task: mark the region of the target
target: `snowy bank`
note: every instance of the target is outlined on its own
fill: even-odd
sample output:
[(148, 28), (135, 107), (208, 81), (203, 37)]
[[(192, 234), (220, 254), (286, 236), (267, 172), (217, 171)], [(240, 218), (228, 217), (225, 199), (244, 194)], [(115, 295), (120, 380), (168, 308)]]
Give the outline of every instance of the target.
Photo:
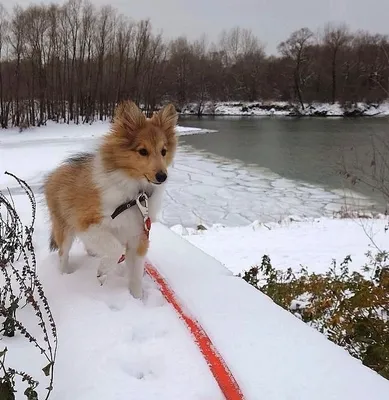
[(193, 135), (197, 134), (201, 134), (214, 133), (218, 131), (214, 130), (206, 129), (190, 127), (177, 126), (176, 128), (177, 136)]
[[(304, 109), (299, 105), (293, 104), (286, 102), (206, 102), (202, 107), (202, 115), (223, 116), (296, 116), (339, 117), (378, 116), (389, 116), (389, 102), (378, 104), (372, 104), (360, 103), (344, 106), (338, 103), (333, 104), (327, 103), (313, 103), (304, 105)], [(199, 105), (194, 102), (183, 107), (181, 111), (182, 115), (198, 115)]]
[[(37, 141), (50, 141), (53, 137), (67, 139), (87, 139), (100, 138), (108, 132), (111, 126), (111, 123), (107, 121), (96, 121), (90, 124), (73, 124), (57, 123), (49, 120), (44, 126), (38, 127), (31, 127), (21, 132), (18, 128), (0, 129), (0, 145), (4, 143), (5, 144), (17, 143), (23, 141), (24, 144), (30, 140)], [(211, 133), (217, 132), (214, 130), (191, 127), (185, 127), (178, 125), (176, 127), (176, 132), (177, 136)]]
[[(162, 225), (155, 224), (151, 238), (150, 259), (165, 277), (189, 311), (199, 320), (226, 361), (248, 400), (281, 400), (288, 399), (305, 400), (351, 399), (355, 400), (376, 399), (386, 399), (389, 388), (389, 382), (347, 354), (345, 350), (331, 343), (320, 333), (314, 330), (288, 312), (280, 308), (266, 296), (242, 280), (223, 269), (220, 263), (181, 239)], [(213, 242), (214, 246), (224, 245), (223, 237), (217, 243)]]
[(320, 273), (327, 272), (334, 258), (339, 264), (350, 254), (352, 261), (349, 265), (350, 269), (359, 271), (367, 261), (365, 254), (369, 250), (376, 251), (372, 241), (383, 250), (389, 250), (387, 243), (389, 233), (385, 229), (389, 220), (382, 215), (380, 218), (362, 219), (348, 219), (318, 218), (301, 219), (296, 217), (285, 219), (280, 223), (264, 223), (255, 222), (249, 225), (237, 227), (226, 227), (219, 224), (211, 226), (204, 230), (191, 229), (177, 225), (171, 228), (192, 244), (214, 257), (235, 274), (240, 273), (255, 265), (260, 265), (263, 255), (268, 255), (274, 268), (284, 270), (290, 268), (296, 272), (303, 266), (308, 268), (310, 272)]

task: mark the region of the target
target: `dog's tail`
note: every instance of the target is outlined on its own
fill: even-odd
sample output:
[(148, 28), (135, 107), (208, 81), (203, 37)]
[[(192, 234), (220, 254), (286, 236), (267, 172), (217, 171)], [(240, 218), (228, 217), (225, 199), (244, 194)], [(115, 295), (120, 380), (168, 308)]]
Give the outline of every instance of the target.
[(52, 231), (51, 233), (49, 243), (49, 247), (50, 251), (53, 251), (51, 252), (58, 250), (58, 246), (54, 238), (54, 235)]

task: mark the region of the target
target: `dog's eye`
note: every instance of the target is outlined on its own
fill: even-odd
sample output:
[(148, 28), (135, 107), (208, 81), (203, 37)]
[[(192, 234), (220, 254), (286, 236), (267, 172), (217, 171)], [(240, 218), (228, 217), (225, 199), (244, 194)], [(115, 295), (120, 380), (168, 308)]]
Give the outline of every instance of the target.
[(146, 156), (148, 155), (148, 151), (145, 149), (143, 148), (139, 150), (139, 154), (142, 156)]
[(166, 149), (162, 149), (161, 153), (163, 157), (165, 157), (167, 152)]

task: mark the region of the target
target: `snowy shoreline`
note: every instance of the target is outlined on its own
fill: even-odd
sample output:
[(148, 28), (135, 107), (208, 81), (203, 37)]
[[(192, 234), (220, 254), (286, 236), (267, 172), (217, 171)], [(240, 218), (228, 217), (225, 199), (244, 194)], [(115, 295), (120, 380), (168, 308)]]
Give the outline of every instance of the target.
[[(0, 129), (0, 143), (8, 143), (19, 142), (22, 136), (26, 139), (32, 138), (34, 141), (45, 140), (55, 137), (80, 139), (85, 138), (96, 138), (101, 137), (109, 132), (111, 124), (109, 121), (94, 121), (93, 123), (83, 124), (68, 124), (61, 122), (47, 121), (45, 124), (39, 127), (29, 127), (28, 129), (21, 131), (17, 128)], [(212, 133), (217, 132), (213, 130), (194, 127), (189, 127), (178, 125), (176, 127), (176, 132), (177, 136), (182, 136), (186, 135)], [(55, 133), (49, 130), (55, 128)], [(40, 132), (38, 137), (35, 132)], [(45, 134), (41, 131), (45, 129)]]
[(260, 265), (264, 254), (269, 256), (275, 268), (285, 271), (290, 268), (295, 272), (299, 271), (302, 266), (315, 273), (325, 273), (330, 267), (333, 259), (340, 264), (349, 254), (351, 257), (350, 270), (360, 272), (367, 260), (366, 253), (370, 249), (373, 253), (377, 252), (377, 246), (382, 250), (386, 251), (388, 217), (382, 214), (365, 213), (360, 215), (356, 214), (346, 218), (337, 217), (301, 218), (297, 216), (286, 217), (278, 222), (263, 223), (256, 221), (250, 224), (232, 227), (220, 223), (202, 226), (197, 229), (185, 227), (179, 224), (171, 227), (171, 230), (220, 262), (235, 275), (248, 270), (255, 265)]
[[(298, 105), (286, 102), (241, 102), (237, 101), (223, 102), (214, 102), (208, 101), (202, 107), (201, 116), (271, 116), (294, 117), (335, 117), (340, 118), (363, 117), (389, 117), (389, 102), (385, 102), (380, 104), (357, 103), (352, 105), (344, 106), (338, 103), (333, 104), (316, 102), (304, 105), (304, 109)], [(198, 115), (199, 103), (191, 103), (184, 106), (180, 111), (181, 116), (194, 115)]]
[[(210, 224), (217, 222), (232, 226), (249, 224), (257, 218), (266, 223), (279, 220), (290, 214), (302, 217), (312, 217), (329, 216), (345, 207), (362, 211), (379, 211), (381, 206), (372, 199), (348, 189), (329, 190), (301, 181), (286, 179), (270, 170), (254, 165), (246, 165), (238, 160), (232, 160), (202, 151), (181, 143), (177, 152), (161, 213), (161, 221), (169, 227), (178, 224), (195, 227), (199, 224)], [(34, 128), (19, 133), (17, 129), (11, 129), (0, 134), (0, 145), (2, 152), (0, 159), (0, 190), (5, 190), (8, 185), (12, 195), (22, 194), (15, 182), (2, 173), (8, 170), (28, 182), (38, 194), (41, 190), (42, 177), (71, 154), (81, 151), (93, 151), (101, 138), (109, 129), (109, 122), (97, 122), (91, 125), (70, 125), (51, 122), (44, 127)], [(178, 126), (177, 135), (206, 133), (210, 130)]]

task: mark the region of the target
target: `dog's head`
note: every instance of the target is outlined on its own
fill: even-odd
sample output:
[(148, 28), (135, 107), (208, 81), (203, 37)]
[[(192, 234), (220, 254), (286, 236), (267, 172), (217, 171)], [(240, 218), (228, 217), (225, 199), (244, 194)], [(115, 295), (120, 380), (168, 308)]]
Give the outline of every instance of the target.
[(117, 107), (111, 132), (105, 139), (101, 152), (104, 166), (109, 171), (120, 170), (130, 177), (136, 179), (146, 178), (150, 183), (158, 185), (164, 183), (167, 178), (167, 169), (173, 160), (177, 145), (175, 130), (178, 117), (175, 107), (171, 104), (167, 105), (151, 118), (147, 119), (140, 109), (132, 101), (122, 103)]

